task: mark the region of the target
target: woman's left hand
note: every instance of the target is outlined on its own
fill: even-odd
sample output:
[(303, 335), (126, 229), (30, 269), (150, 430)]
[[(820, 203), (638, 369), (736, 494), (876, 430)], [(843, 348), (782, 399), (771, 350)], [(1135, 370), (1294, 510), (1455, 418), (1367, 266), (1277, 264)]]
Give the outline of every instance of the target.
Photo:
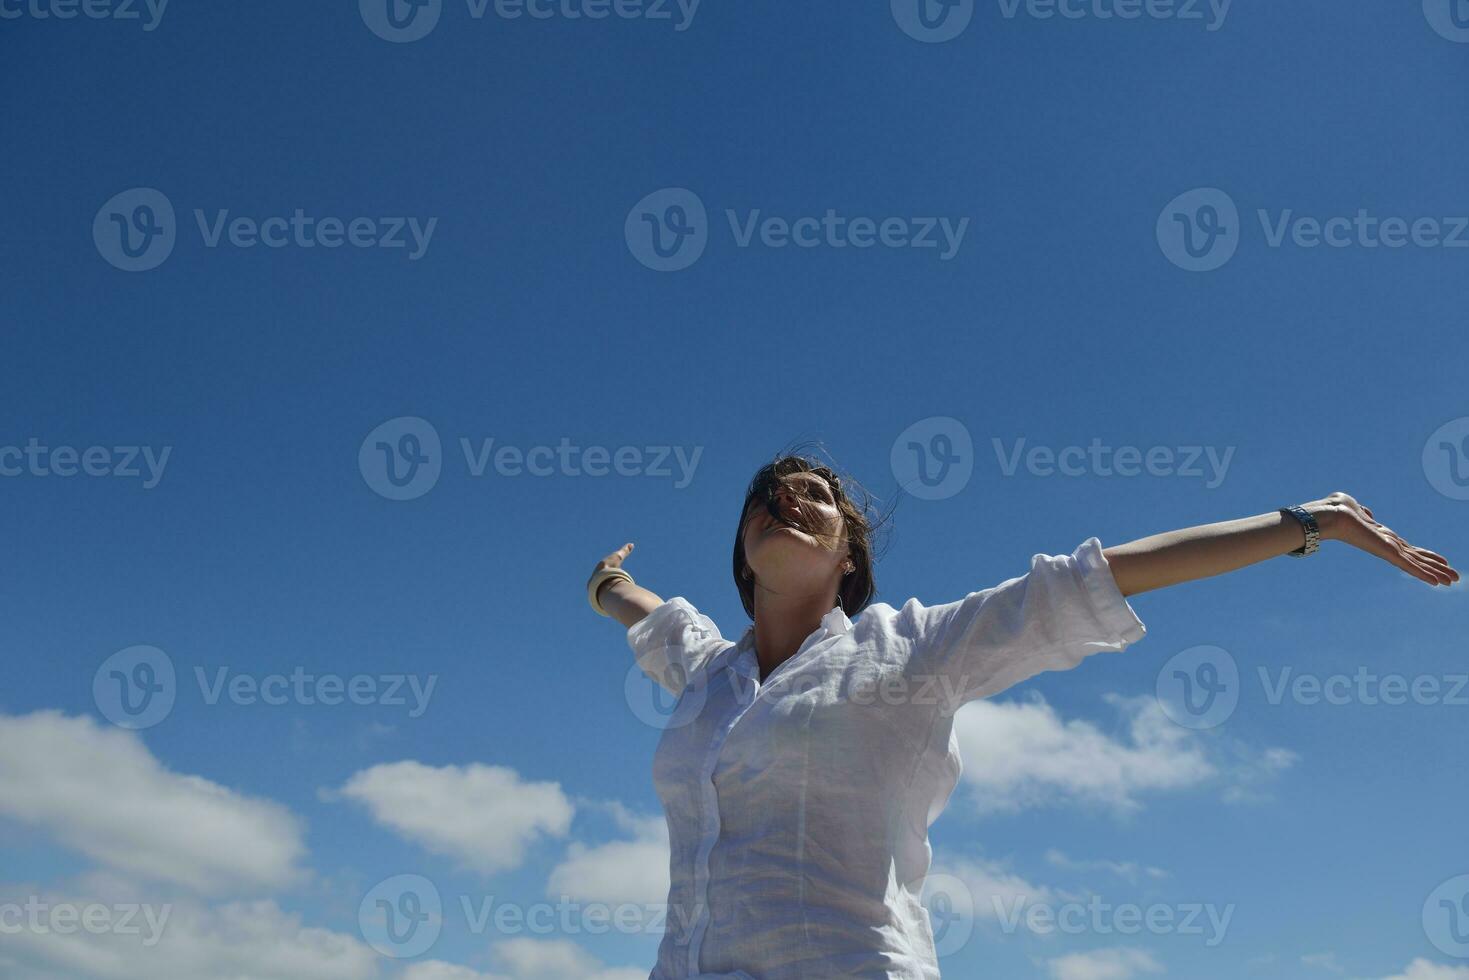
[(1372, 510), (1344, 492), (1338, 492), (1303, 506), (1317, 521), (1322, 539), (1339, 540), (1388, 562), (1419, 579), (1432, 585), (1451, 585), (1459, 581), (1460, 576), (1443, 556), (1409, 543), (1395, 532), (1375, 519)]

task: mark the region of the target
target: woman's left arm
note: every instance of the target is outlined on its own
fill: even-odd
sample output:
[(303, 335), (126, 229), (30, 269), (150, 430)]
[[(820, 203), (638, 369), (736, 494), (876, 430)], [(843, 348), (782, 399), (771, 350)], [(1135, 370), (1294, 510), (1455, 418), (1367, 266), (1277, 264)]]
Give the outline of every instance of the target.
[[(1121, 593), (1127, 596), (1224, 573), (1295, 551), (1303, 546), (1307, 534), (1298, 519), (1278, 511), (1253, 517), (1187, 528), (1140, 539), (1103, 550)], [(1375, 519), (1372, 512), (1348, 494), (1338, 492), (1303, 506), (1318, 523), (1321, 541), (1338, 540), (1380, 558), (1431, 585), (1452, 585), (1460, 576), (1441, 555), (1412, 545)]]

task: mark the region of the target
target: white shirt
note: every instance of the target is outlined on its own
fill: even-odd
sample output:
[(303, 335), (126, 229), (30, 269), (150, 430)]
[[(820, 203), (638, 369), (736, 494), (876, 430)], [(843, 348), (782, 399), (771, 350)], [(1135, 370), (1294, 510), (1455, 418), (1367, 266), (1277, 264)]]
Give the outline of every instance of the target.
[(868, 606), (853, 624), (839, 607), (761, 684), (751, 627), (736, 644), (723, 639), (714, 623), (682, 597), (669, 598), (627, 632), (642, 671), (679, 698), (654, 754), (654, 782), (665, 811), (671, 847), (667, 924), (650, 980), (784, 980), (854, 978), (933, 980), (939, 976), (929, 918), (919, 899), (931, 856), (927, 830), (942, 811), (963, 770), (951, 721), (958, 704), (994, 695), (1042, 671), (1070, 669), (1091, 653), (1120, 650), (1144, 636), (1145, 628), (1119, 590), (1095, 536), (1066, 556), (1035, 555), (1029, 573), (951, 603), (926, 607), (911, 598), (899, 610), (881, 602)]

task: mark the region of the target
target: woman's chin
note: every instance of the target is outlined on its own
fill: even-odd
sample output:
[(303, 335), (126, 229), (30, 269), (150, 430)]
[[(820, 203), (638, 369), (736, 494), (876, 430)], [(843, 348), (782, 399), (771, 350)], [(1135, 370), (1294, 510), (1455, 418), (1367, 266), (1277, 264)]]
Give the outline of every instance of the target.
[(762, 568), (779, 578), (793, 577), (804, 579), (809, 575), (824, 576), (832, 562), (829, 552), (807, 533), (791, 528), (786, 528), (763, 536), (757, 548), (747, 554), (747, 560), (759, 575)]

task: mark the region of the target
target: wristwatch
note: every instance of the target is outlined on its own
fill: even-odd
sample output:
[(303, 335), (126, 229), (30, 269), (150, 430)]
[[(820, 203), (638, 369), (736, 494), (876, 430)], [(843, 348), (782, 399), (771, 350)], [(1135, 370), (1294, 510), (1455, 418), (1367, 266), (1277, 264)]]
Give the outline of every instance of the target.
[(1281, 513), (1289, 515), (1301, 524), (1305, 532), (1305, 545), (1301, 548), (1287, 553), (1293, 557), (1305, 557), (1315, 553), (1319, 549), (1320, 533), (1319, 526), (1316, 520), (1305, 508), (1298, 505), (1280, 508)]

